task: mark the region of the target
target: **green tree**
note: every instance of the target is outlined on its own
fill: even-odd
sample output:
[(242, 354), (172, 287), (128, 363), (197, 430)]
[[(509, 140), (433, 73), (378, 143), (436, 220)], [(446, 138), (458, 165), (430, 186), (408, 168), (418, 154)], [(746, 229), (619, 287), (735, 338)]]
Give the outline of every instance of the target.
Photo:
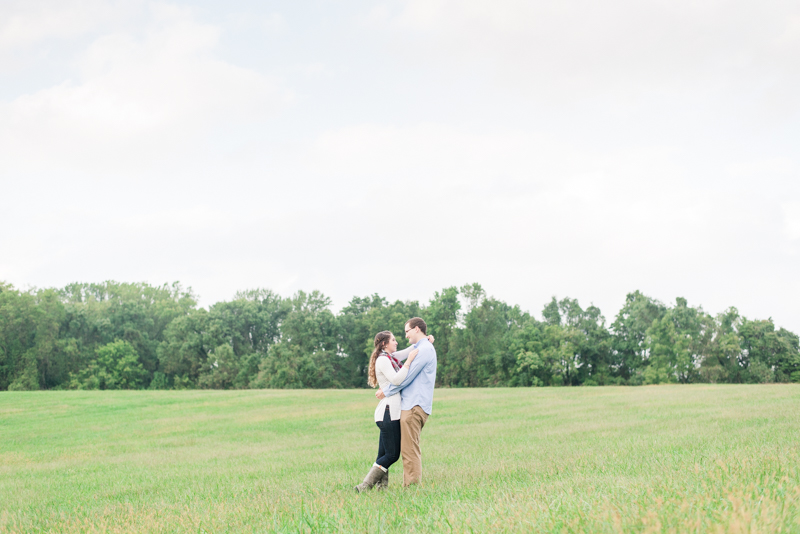
[(738, 332), (742, 349), (740, 365), (747, 370), (741, 375), (745, 382), (766, 383), (770, 382), (796, 380), (800, 374), (800, 356), (798, 352), (797, 336), (783, 329), (776, 332), (772, 320), (750, 320), (743, 318)]
[(250, 387), (289, 388), (331, 388), (342, 387), (342, 378), (340, 372), (342, 361), (345, 356), (339, 349), (339, 338), (336, 318), (330, 309), (330, 299), (316, 290), (309, 294), (300, 291), (291, 300), (291, 309), (282, 325), (280, 341), (270, 347), (267, 355), (260, 365), (258, 375), (252, 383)]
[(284, 299), (270, 290), (256, 289), (237, 293), (231, 301), (218, 302), (206, 310), (197, 307), (193, 293), (177, 284), (158, 286), (109, 282), (97, 284), (71, 284), (62, 290), (40, 289), (19, 290), (0, 282), (0, 389), (24, 390), (62, 388), (123, 388), (366, 387), (367, 364), (376, 331), (393, 331), (401, 349), (407, 345), (402, 326), (410, 317), (423, 316), (436, 340), (439, 386), (510, 386), (631, 384), (669, 382), (800, 382), (800, 337), (773, 324), (772, 320), (747, 320), (733, 307), (713, 318), (681, 297), (671, 308), (638, 292), (630, 293), (608, 332), (601, 310), (591, 305), (584, 310), (576, 299), (553, 299), (544, 306), (542, 323), (516, 307), (489, 296), (479, 283), (447, 288), (435, 293), (426, 307), (413, 300), (389, 302), (381, 296), (354, 297), (337, 316), (330, 309), (330, 299), (315, 291)]
[(611, 353), (611, 335), (605, 327), (605, 319), (598, 307), (590, 306), (584, 310), (576, 299), (566, 298), (558, 301), (554, 296), (542, 311), (544, 322), (540, 327), (539, 343), (540, 347), (538, 354), (543, 372), (539, 375), (545, 384), (551, 383), (555, 385), (601, 385), (609, 382), (611, 373), (610, 367)]
[(565, 384), (576, 385), (587, 383), (591, 385), (603, 385), (610, 379), (611, 336), (605, 326), (605, 319), (598, 307), (590, 306), (584, 311), (576, 299), (564, 298), (558, 304), (558, 314), (562, 328), (568, 331), (567, 336), (573, 344), (576, 352), (575, 357), (574, 371), (569, 373), (569, 380), (565, 375)]
[(699, 374), (698, 370), (703, 359), (703, 350), (706, 345), (706, 334), (711, 331), (702, 308), (689, 307), (686, 299), (679, 297), (676, 301), (676, 306), (667, 310), (661, 318), (654, 321), (647, 331), (649, 350), (648, 364), (644, 372), (646, 383), (656, 384), (666, 382), (690, 383), (698, 380)]
[(125, 340), (117, 340), (97, 348), (96, 353), (96, 359), (85, 369), (73, 375), (70, 386), (75, 389), (141, 389), (149, 375), (142, 365), (134, 346)]
[(555, 324), (547, 324), (543, 330), (543, 340), (542, 359), (544, 364), (549, 371), (550, 377), (549, 385), (559, 386), (566, 385), (577, 385), (577, 371), (579, 363), (578, 351), (579, 347), (579, 335), (574, 327), (565, 327)]
[(204, 309), (192, 309), (185, 316), (176, 317), (166, 328), (161, 342), (157, 350), (160, 372), (164, 375), (163, 379), (167, 387), (183, 388), (188, 387), (197, 387), (202, 370), (208, 365), (209, 353), (215, 345), (215, 341), (209, 331), (209, 313)]
[(208, 354), (208, 359), (209, 365), (200, 376), (198, 380), (198, 386), (207, 389), (227, 389), (239, 387), (240, 388), (242, 373), (241, 358), (237, 357), (233, 349), (230, 344), (222, 344)]
[(60, 292), (66, 315), (64, 322), (63, 339), (70, 339), (73, 353), (73, 370), (83, 368), (93, 360), (97, 347), (122, 339), (134, 347), (148, 376), (145, 381), (145, 387), (159, 367), (158, 349), (164, 338), (164, 333), (173, 320), (189, 313), (197, 304), (191, 289), (186, 290), (177, 282), (171, 285), (153, 286), (143, 283), (123, 283), (109, 281), (99, 284), (70, 284)]
[(37, 292), (35, 296), (36, 308), (35, 356), (38, 386), (43, 389), (51, 389), (68, 380), (72, 353), (70, 345), (68, 341), (61, 339), (61, 331), (65, 316), (65, 310), (57, 292), (52, 289), (45, 289)]
[(29, 292), (21, 292), (13, 288), (10, 284), (0, 283), (0, 389), (24, 390), (39, 389), (38, 371), (36, 364), (35, 346), (36, 330), (36, 305), (34, 296)]
[(425, 311), (425, 319), (428, 326), (428, 333), (434, 336), (437, 356), (437, 381), (441, 384), (451, 384), (459, 370), (458, 361), (452, 361), (451, 348), (454, 342), (461, 316), (461, 304), (459, 300), (459, 290), (455, 287), (449, 287), (435, 293)]
[[(279, 339), (281, 332), (281, 325), (291, 310), (292, 304), (270, 290), (257, 289), (237, 293), (233, 301), (217, 303), (210, 308), (208, 316), (208, 334), (217, 357), (208, 359), (209, 366), (204, 367), (201, 371), (201, 382), (205, 387), (236, 388), (245, 388), (257, 377), (260, 364), (267, 356), (270, 347)], [(216, 377), (203, 380), (202, 373), (210, 373)], [(233, 377), (227, 383), (219, 377), (223, 375)], [(230, 345), (231, 351), (220, 349), (223, 344)], [(212, 387), (208, 384), (221, 384)]]
[(69, 364), (65, 357), (64, 344), (60, 338), (61, 328), (64, 316), (64, 309), (56, 292), (52, 289), (21, 291), (14, 290), (12, 286), (0, 284), (0, 386), (13, 390), (27, 390), (48, 389), (57, 386), (68, 378)]
[(516, 364), (509, 383), (510, 386), (521, 387), (546, 385), (551, 383), (553, 374), (551, 369), (546, 366), (542, 355), (544, 347), (543, 336), (543, 329), (547, 326), (543, 323), (539, 323), (533, 318), (529, 318), (520, 328), (513, 330), (509, 345), (509, 350), (516, 358)]
[(698, 371), (701, 381), (715, 383), (742, 382), (741, 376), (743, 368), (740, 364), (742, 355), (741, 342), (738, 332), (741, 321), (737, 308), (731, 307), (716, 316), (711, 326), (713, 333), (710, 337), (707, 349), (699, 367)]
[(446, 378), (449, 382), (445, 385), (476, 387), (483, 386), (501, 386), (509, 384), (517, 366), (517, 356), (510, 348), (513, 332), (529, 319), (529, 314), (522, 312), (517, 306), (513, 307), (492, 297), (487, 297), (482, 287), (477, 283), (460, 287), (460, 291), (466, 302), (467, 310), (464, 316), (464, 327), (458, 330), (450, 346)]
[(666, 313), (666, 306), (656, 300), (646, 296), (638, 290), (627, 295), (625, 303), (612, 324), (612, 355), (611, 368), (614, 374), (626, 381), (636, 382), (636, 375), (644, 366), (649, 356), (649, 348), (647, 342), (647, 330)]

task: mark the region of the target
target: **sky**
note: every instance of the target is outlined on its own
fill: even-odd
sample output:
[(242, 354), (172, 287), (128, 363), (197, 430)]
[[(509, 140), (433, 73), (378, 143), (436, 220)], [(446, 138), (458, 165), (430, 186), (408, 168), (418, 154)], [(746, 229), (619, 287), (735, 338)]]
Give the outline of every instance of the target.
[(160, 284), (178, 281), (194, 290), (203, 306), (231, 299), (237, 290), (268, 287), (284, 296), (319, 289), (340, 309), (353, 297), (378, 293), (390, 300), (428, 300), (442, 288), (478, 282), (493, 296), (538, 316), (553, 295), (599, 306), (610, 324), (629, 293), (637, 290), (669, 304), (679, 296), (715, 315), (733, 305), (749, 319), (767, 319), (800, 334), (800, 3), (778, 1), (635, 1), (401, 0), (386, 2), (152, 2), (140, 0), (3, 0), (0, 13), (0, 279), (21, 289), (111, 280)]

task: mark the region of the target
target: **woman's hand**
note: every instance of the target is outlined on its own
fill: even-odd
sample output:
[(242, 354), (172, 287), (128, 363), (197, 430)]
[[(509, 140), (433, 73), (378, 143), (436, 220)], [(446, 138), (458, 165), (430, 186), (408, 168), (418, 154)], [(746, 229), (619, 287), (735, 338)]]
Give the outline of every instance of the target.
[(429, 342), (433, 344), (435, 339), (433, 335), (428, 335), (427, 338)]
[(405, 365), (410, 365), (411, 363), (418, 354), (419, 353), (419, 349), (414, 349), (409, 355), (405, 363)]

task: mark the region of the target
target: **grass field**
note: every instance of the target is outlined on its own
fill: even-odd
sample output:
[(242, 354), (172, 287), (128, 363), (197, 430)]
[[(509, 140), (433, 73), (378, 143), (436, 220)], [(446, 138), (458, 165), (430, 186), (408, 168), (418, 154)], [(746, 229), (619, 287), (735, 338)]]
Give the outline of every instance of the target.
[(401, 462), (392, 467), (389, 491), (356, 495), (353, 490), (375, 459), (378, 431), (371, 419), (375, 403), (371, 391), (363, 390), (0, 393), (0, 532), (408, 532), (412, 531), (673, 532), (800, 532), (800, 387), (788, 385), (754, 386), (702, 385), (623, 388), (437, 389), (433, 413), (422, 433), (424, 485), (404, 490), (401, 486)]

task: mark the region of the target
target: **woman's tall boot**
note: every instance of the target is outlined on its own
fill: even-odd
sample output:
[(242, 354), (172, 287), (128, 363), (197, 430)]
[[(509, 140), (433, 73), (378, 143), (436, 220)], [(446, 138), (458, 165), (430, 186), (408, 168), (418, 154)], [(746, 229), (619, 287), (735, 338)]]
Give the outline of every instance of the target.
[(388, 470), (384, 472), (382, 472), (382, 475), (380, 479), (376, 484), (375, 489), (380, 490), (385, 489), (388, 487), (389, 481), (389, 475)]
[(376, 465), (373, 465), (372, 467), (361, 484), (355, 486), (355, 490), (359, 493), (373, 488), (376, 484), (381, 478), (383, 474), (382, 469)]

